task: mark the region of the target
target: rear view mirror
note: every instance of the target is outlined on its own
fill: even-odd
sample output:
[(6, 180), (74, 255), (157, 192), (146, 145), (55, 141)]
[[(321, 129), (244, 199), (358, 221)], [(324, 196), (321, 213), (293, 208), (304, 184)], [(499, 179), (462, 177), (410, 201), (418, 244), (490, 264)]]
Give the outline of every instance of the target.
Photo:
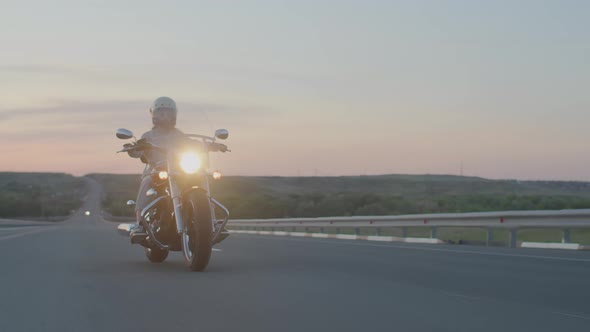
[(224, 140), (228, 138), (229, 137), (229, 133), (228, 130), (224, 129), (219, 129), (215, 131), (215, 137), (219, 139)]
[(129, 130), (123, 128), (119, 128), (116, 133), (116, 137), (120, 139), (130, 139), (134, 137), (133, 133)]

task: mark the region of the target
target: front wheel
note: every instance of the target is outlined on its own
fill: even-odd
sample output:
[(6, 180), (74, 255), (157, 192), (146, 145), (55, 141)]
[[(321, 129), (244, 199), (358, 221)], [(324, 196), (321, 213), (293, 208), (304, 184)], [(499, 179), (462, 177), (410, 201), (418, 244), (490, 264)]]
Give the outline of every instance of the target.
[(211, 241), (213, 232), (212, 228), (211, 209), (208, 196), (205, 191), (197, 190), (189, 193), (183, 203), (183, 219), (186, 229), (182, 236), (183, 251), (186, 264), (193, 271), (203, 271), (209, 263), (212, 250), (212, 245)]

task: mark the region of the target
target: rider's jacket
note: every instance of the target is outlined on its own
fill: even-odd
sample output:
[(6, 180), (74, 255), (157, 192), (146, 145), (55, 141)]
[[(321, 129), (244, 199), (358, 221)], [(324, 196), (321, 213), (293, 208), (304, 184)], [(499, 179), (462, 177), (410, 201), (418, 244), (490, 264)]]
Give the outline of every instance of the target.
[[(141, 138), (147, 142), (159, 147), (166, 148), (171, 148), (179, 143), (187, 140), (183, 132), (175, 128), (166, 128), (154, 127), (153, 129), (143, 134)], [(128, 154), (134, 158), (142, 158), (143, 163), (146, 163), (146, 167), (143, 173), (143, 177), (150, 174), (156, 164), (166, 160), (165, 154), (154, 150), (148, 150), (146, 151), (136, 151)]]

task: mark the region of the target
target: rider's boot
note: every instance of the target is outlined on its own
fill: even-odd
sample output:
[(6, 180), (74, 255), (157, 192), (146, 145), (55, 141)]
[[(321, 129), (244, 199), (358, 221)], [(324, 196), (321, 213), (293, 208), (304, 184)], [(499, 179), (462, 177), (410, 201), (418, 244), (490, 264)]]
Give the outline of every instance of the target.
[(139, 212), (138, 210), (136, 213), (136, 223), (131, 229), (129, 235), (130, 239), (133, 244), (139, 244), (146, 240), (147, 234), (143, 226), (140, 221), (140, 217)]

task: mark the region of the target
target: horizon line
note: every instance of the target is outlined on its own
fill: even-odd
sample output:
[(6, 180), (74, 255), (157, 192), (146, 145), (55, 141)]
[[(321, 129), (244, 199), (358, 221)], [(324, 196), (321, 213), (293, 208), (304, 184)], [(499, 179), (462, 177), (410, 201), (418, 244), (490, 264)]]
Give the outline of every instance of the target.
[[(223, 175), (223, 177), (256, 177), (279, 178), (333, 178), (356, 177), (373, 177), (396, 176), (445, 176), (461, 178), (476, 178), (484, 180), (499, 181), (535, 182), (579, 182), (590, 183), (590, 180), (567, 180), (545, 179), (528, 179), (506, 178), (490, 178), (474, 175), (465, 175), (438, 173), (383, 173), (381, 174), (332, 175), (241, 175), (239, 174)], [(76, 177), (84, 177), (92, 175), (126, 175), (141, 176), (141, 173), (109, 173), (93, 172), (80, 175), (76, 175), (67, 172), (47, 171), (14, 171), (0, 170), (0, 173), (31, 174), (64, 174)]]

